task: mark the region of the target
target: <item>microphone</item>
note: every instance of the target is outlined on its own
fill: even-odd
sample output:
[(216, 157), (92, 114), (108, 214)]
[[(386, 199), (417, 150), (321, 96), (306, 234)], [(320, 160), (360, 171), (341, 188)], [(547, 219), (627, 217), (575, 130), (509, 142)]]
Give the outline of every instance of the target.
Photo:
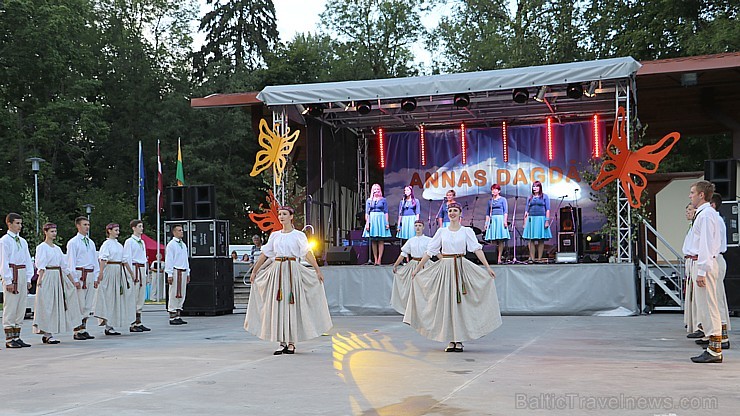
[(564, 195), (559, 198), (565, 198), (570, 196), (568, 195)]

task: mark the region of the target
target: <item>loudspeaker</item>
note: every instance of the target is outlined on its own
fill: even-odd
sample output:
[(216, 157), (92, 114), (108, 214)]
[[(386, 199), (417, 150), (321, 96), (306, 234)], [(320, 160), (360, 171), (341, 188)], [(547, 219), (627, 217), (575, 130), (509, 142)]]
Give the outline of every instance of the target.
[(559, 232), (558, 235), (558, 253), (577, 253), (578, 251), (576, 234), (572, 232)]
[(217, 215), (216, 206), (215, 185), (195, 185), (189, 187), (192, 215), (191, 219), (199, 220), (206, 219), (215, 219)]
[(582, 245), (579, 247), (580, 251), (584, 254), (591, 254), (598, 255), (607, 253), (609, 249), (608, 244), (608, 239), (604, 235), (596, 233), (590, 233), (581, 237), (581, 241)]
[(740, 221), (740, 203), (735, 201), (724, 201), (720, 209), (720, 213), (725, 223), (726, 228), (727, 246), (730, 247), (736, 247), (740, 246), (740, 231), (739, 227)]
[(181, 225), (183, 228), (183, 235), (182, 240), (188, 249), (188, 252), (190, 255), (191, 249), (189, 242), (190, 240), (190, 221), (164, 221), (165, 242), (163, 243), (167, 244), (173, 237), (171, 232), (173, 225)]
[(223, 257), (228, 257), (228, 221), (222, 220), (195, 220), (190, 222), (190, 256), (194, 258)]
[[(489, 265), (497, 264), (498, 256), (498, 249), (496, 244), (484, 244), (482, 250)], [(467, 252), (465, 258), (477, 264), (481, 264), (475, 253)]]
[(740, 247), (728, 247), (728, 250), (723, 255), (727, 265), (727, 269), (724, 282), (728, 307), (729, 310), (736, 313), (740, 312)]
[(193, 315), (197, 314), (212, 315), (232, 314), (234, 307), (234, 276), (233, 261), (229, 258), (190, 258), (191, 280), (187, 287), (186, 297), (183, 309), (183, 315)]
[(190, 219), (192, 214), (191, 212), (192, 208), (190, 200), (190, 195), (188, 191), (188, 187), (180, 186), (182, 187), (167, 187), (165, 191), (166, 195), (165, 211), (166, 219), (170, 221), (183, 220)]
[(329, 247), (326, 253), (325, 258), (327, 265), (353, 265), (357, 264), (357, 254), (354, 247), (350, 246), (342, 246), (340, 247)]
[(739, 172), (738, 167), (739, 160), (734, 159), (727, 159), (723, 160), (705, 160), (704, 179), (711, 182), (715, 185), (715, 191), (721, 194), (723, 200), (730, 201), (736, 201), (737, 191), (737, 187), (739, 182), (738, 177)]
[(569, 206), (565, 207), (561, 207), (559, 215), (559, 232), (576, 232), (576, 229), (579, 234), (582, 232), (581, 220), (582, 216), (581, 208), (576, 208)]

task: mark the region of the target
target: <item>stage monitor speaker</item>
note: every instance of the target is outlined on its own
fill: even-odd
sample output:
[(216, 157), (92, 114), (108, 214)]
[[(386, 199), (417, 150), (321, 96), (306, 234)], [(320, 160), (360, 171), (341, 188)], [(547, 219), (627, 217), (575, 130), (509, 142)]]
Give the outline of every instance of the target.
[(576, 234), (572, 232), (559, 232), (558, 235), (558, 253), (577, 253), (578, 251)]
[(329, 247), (326, 253), (325, 258), (327, 265), (353, 265), (357, 264), (357, 259), (358, 257), (354, 247), (350, 246), (342, 246), (338, 247)]
[(194, 220), (190, 222), (190, 256), (194, 258), (229, 257), (228, 248), (228, 220), (210, 220)]
[(736, 247), (740, 246), (740, 231), (739, 227), (740, 223), (740, 202), (732, 201), (724, 201), (720, 209), (720, 213), (725, 223), (726, 228), (727, 246), (730, 247)]
[(170, 221), (185, 220), (190, 219), (192, 214), (191, 210), (192, 208), (190, 200), (190, 195), (188, 191), (188, 187), (181, 186), (179, 187), (167, 187), (165, 193), (166, 194), (165, 213), (166, 219)]
[[(482, 250), (487, 261), (489, 265), (493, 265), (497, 264), (498, 254), (498, 249), (496, 244), (484, 244)], [(481, 264), (475, 253), (467, 252), (465, 258), (477, 264)]]
[(578, 234), (582, 232), (581, 220), (582, 216), (581, 208), (576, 208), (569, 206), (565, 207), (561, 207), (559, 214), (559, 232), (574, 232), (577, 230)]
[(592, 254), (597, 255), (602, 254), (606, 254), (609, 250), (607, 237), (601, 234), (595, 233), (590, 233), (582, 236), (580, 250), (584, 254)]
[(737, 188), (739, 183), (738, 176), (740, 173), (738, 166), (739, 161), (736, 159), (726, 159), (722, 160), (705, 160), (704, 179), (711, 182), (715, 185), (715, 191), (721, 194), (723, 200), (730, 201), (735, 201), (738, 194)]
[(217, 216), (215, 186), (213, 185), (194, 185), (189, 187), (190, 189), (190, 195), (192, 215), (191, 219), (199, 220), (210, 219), (215, 219)]
[(234, 274), (233, 261), (229, 258), (190, 258), (191, 280), (187, 287), (185, 302), (183, 308), (183, 315), (220, 315), (233, 313), (234, 305)]

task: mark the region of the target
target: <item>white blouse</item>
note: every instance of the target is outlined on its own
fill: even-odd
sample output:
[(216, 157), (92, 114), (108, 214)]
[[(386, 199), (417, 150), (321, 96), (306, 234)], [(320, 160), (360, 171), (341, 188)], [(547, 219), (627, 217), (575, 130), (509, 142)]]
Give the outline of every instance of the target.
[(269, 258), (282, 257), (295, 257), (300, 258), (305, 257), (308, 251), (308, 241), (306, 236), (302, 231), (294, 230), (288, 233), (284, 233), (281, 231), (274, 232), (270, 235), (267, 243), (262, 246), (262, 254)]
[(692, 233), (692, 227), (690, 226), (685, 237), (682, 247), (682, 253), (685, 255), (690, 255), (689, 250), (691, 245)]
[(429, 243), (433, 239), (425, 235), (420, 236), (415, 236), (411, 238), (405, 242), (401, 249), (403, 257), (422, 258), (427, 248)]
[(104, 243), (101, 246), (99, 252), (99, 259), (109, 262), (122, 262), (123, 258), (123, 247), (117, 240), (113, 239), (106, 239)]
[(465, 254), (466, 251), (473, 252), (482, 249), (482, 245), (478, 243), (474, 231), (468, 227), (462, 227), (457, 231), (452, 231), (448, 228), (441, 228), (437, 230), (434, 236), (429, 243), (427, 247), (427, 254), (431, 257), (441, 253), (444, 254)]
[(60, 247), (55, 245), (51, 246), (45, 243), (41, 243), (36, 247), (35, 264), (37, 269), (42, 270), (46, 270), (47, 267), (61, 267), (63, 275), (69, 275), (69, 271), (68, 266), (64, 258), (64, 255)]

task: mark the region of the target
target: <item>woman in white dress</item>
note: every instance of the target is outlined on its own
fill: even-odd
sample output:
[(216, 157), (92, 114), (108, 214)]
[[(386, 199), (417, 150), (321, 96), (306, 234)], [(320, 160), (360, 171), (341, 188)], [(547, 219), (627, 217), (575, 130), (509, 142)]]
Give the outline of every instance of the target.
[[(696, 304), (694, 300), (693, 288), (694, 284), (694, 279), (690, 273), (692, 260), (686, 256), (685, 261), (686, 278), (685, 279), (685, 296), (684, 319), (685, 326), (688, 333), (687, 338), (702, 338), (704, 334), (701, 329), (701, 324), (696, 322), (697, 316)], [(690, 202), (685, 209), (685, 218), (689, 223), (689, 227), (683, 243), (682, 250), (684, 254), (688, 254), (688, 249), (691, 243), (691, 236), (692, 226), (696, 213), (696, 209)]]
[[(428, 246), (426, 252), (412, 274), (412, 285), (403, 322), (409, 324), (423, 336), (436, 341), (450, 341), (445, 352), (463, 352), (463, 341), (480, 338), (498, 328), (502, 323), (494, 280), (495, 274), (488, 264), (472, 228), (460, 226), (461, 205), (455, 202), (448, 205), (449, 227), (438, 229)], [(485, 271), (464, 257), (467, 250), (473, 252), (485, 267)], [(426, 262), (435, 255), (439, 255), (441, 259), (427, 268), (423, 269)]]
[[(295, 343), (317, 337), (331, 328), (332, 324), (323, 284), (323, 275), (312, 253), (309, 249), (306, 235), (293, 227), (293, 208), (283, 206), (278, 209), (278, 218), (283, 228), (271, 234), (251, 272), (250, 281), (252, 285), (244, 327), (249, 332), (263, 340), (281, 343), (273, 355), (295, 354)], [(299, 262), (303, 256), (313, 267), (313, 272)], [(260, 270), (268, 259), (274, 261), (264, 271)]]
[(132, 289), (133, 283), (131, 278), (133, 274), (127, 263), (123, 263), (123, 246), (116, 240), (120, 233), (119, 224), (107, 224), (106, 229), (107, 238), (100, 248), (98, 255), (100, 263), (100, 274), (95, 283), (96, 292), (95, 315), (99, 320), (99, 326), (105, 326), (105, 335), (122, 335), (114, 328), (128, 325), (135, 320), (136, 307)]
[[(431, 239), (423, 234), (424, 228), (424, 222), (417, 219), (414, 223), (415, 235), (406, 241), (401, 249), (401, 253), (393, 266), (394, 280), (390, 302), (392, 307), (401, 314), (405, 313), (406, 306), (411, 286), (411, 274), (414, 269), (423, 256)], [(399, 268), (399, 266), (403, 259), (408, 259), (407, 263)]]
[(75, 283), (67, 267), (61, 248), (54, 243), (57, 233), (57, 225), (47, 222), (42, 228), (46, 239), (36, 247), (35, 264), (38, 271), (38, 276), (35, 300), (33, 331), (42, 335), (42, 342), (46, 344), (57, 344), (61, 342), (54, 338), (52, 334), (72, 331), (82, 320), (76, 288), (80, 283)]

